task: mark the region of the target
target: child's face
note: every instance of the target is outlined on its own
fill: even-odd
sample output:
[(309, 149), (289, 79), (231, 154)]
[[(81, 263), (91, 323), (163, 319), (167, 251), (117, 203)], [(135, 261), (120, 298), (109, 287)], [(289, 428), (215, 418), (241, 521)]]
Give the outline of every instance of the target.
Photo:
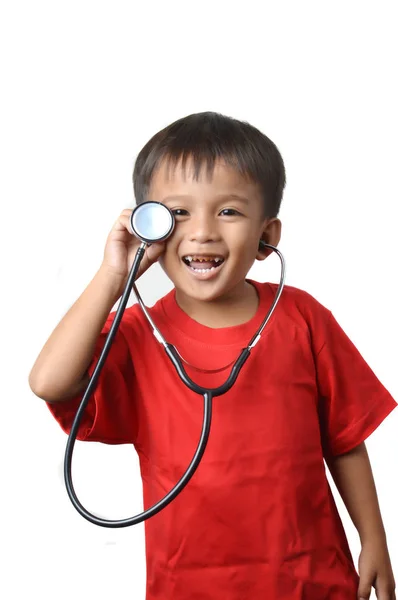
[(165, 163), (156, 171), (152, 179), (148, 199), (163, 203), (174, 213), (176, 221), (175, 231), (167, 241), (165, 252), (160, 259), (161, 265), (179, 293), (185, 295), (193, 300), (210, 301), (226, 298), (239, 291), (239, 286), (244, 286), (246, 276), (255, 259), (265, 259), (266, 253), (259, 253), (258, 247), (260, 238), (265, 236), (269, 243), (277, 244), (280, 236), (268, 235), (275, 225), (281, 223), (276, 219), (263, 219), (263, 203), (258, 186), (242, 177), (237, 171), (222, 162), (216, 163), (212, 177), (208, 179), (205, 167), (202, 171), (198, 180), (193, 178), (193, 167), (188, 162), (184, 173), (180, 164), (168, 174)]

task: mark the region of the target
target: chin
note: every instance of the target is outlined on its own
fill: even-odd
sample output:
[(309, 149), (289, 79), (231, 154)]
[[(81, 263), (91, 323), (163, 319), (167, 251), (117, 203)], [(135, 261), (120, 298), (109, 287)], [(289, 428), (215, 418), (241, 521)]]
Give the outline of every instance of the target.
[(184, 289), (180, 287), (175, 287), (177, 293), (182, 294), (191, 301), (196, 302), (209, 303), (216, 302), (219, 298), (223, 296), (223, 292), (212, 292), (203, 290), (198, 292), (194, 292), (191, 290)]

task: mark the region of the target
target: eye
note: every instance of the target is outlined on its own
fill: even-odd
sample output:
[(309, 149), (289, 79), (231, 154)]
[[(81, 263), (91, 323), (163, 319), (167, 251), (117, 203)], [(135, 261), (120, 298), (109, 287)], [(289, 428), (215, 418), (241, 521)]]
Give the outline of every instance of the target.
[(182, 209), (178, 208), (176, 209), (172, 209), (171, 212), (177, 217), (186, 216), (188, 215), (188, 211), (186, 209)]
[(220, 214), (224, 216), (236, 216), (242, 214), (237, 211), (237, 210), (229, 208), (225, 208), (227, 209), (223, 209)]

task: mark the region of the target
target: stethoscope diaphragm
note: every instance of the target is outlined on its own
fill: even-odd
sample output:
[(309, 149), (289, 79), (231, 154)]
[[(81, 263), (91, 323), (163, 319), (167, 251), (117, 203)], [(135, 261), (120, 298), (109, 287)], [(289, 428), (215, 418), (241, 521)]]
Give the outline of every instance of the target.
[(173, 231), (175, 224), (175, 219), (173, 213), (163, 204), (153, 201), (148, 201), (138, 205), (133, 211), (131, 215), (131, 226), (134, 233), (141, 241), (150, 244), (163, 241), (169, 237)]

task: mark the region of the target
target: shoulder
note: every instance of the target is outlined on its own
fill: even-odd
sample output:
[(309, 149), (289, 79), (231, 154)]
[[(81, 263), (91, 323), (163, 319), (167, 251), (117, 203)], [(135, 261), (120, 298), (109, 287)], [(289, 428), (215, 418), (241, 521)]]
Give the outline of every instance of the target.
[[(320, 348), (323, 344), (332, 319), (332, 312), (310, 293), (297, 287), (289, 285), (285, 285), (273, 316), (278, 324), (279, 329), (287, 332), (294, 337), (294, 330), (300, 329), (311, 342), (315, 349)], [(264, 283), (256, 285), (260, 285), (260, 294), (266, 295), (268, 305), (270, 298), (274, 298), (280, 285), (276, 283)]]
[[(310, 293), (300, 288), (286, 284), (283, 289), (282, 294), (279, 301), (283, 311), (292, 314), (302, 315), (303, 318), (311, 320), (316, 317), (321, 317), (328, 318), (330, 314), (330, 310), (325, 306)], [(259, 284), (255, 283), (263, 288), (265, 293), (266, 288), (271, 289), (274, 296), (277, 292), (279, 284), (275, 283), (263, 283)]]

